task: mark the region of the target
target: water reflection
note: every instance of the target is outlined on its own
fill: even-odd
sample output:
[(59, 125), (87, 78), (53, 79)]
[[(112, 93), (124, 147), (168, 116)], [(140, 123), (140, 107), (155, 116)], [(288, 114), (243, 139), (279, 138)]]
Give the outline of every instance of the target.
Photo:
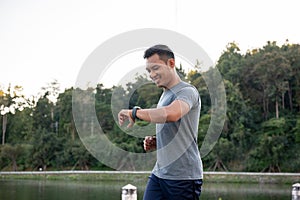
[[(129, 182), (122, 181), (118, 182), (114, 181), (69, 181), (65, 180), (63, 181), (59, 180), (55, 181), (49, 180), (0, 180), (0, 199), (3, 200), (76, 200), (121, 200), (121, 188)], [(203, 186), (203, 190), (201, 199), (210, 200), (287, 200), (291, 199), (291, 185), (249, 184), (234, 184), (212, 183), (205, 183)], [(146, 182), (141, 182), (130, 183), (138, 187), (138, 199), (141, 199), (144, 191)]]
[(13, 199), (20, 200), (57, 200), (61, 199), (66, 200), (80, 200), (84, 199), (89, 200), (95, 199), (100, 200), (111, 200), (120, 199), (121, 190), (122, 182), (96, 181), (98, 182), (76, 181), (63, 181), (59, 180), (55, 181), (45, 180), (2, 180), (0, 183), (1, 184), (0, 191), (0, 199), (7, 200)]
[(202, 199), (209, 200), (223, 200), (227, 199), (234, 200), (287, 200), (291, 199), (291, 186), (287, 185), (267, 184), (233, 184), (225, 183), (227, 184), (219, 183), (214, 184), (212, 183), (207, 184), (203, 185), (203, 192)]

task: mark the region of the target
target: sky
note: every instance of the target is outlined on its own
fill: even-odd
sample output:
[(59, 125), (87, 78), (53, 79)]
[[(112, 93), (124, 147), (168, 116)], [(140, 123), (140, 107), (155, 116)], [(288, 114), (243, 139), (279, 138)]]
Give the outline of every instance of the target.
[[(96, 0), (0, 0), (0, 88), (7, 88), (9, 84), (23, 86), (25, 96), (36, 95), (51, 82), (55, 80), (60, 84), (61, 90), (74, 86), (79, 72), (85, 60), (97, 47), (107, 40), (124, 32), (144, 28), (159, 28), (172, 30), (182, 34), (197, 42), (207, 53), (215, 63), (229, 42), (236, 42), (244, 54), (248, 49), (261, 48), (269, 41), (276, 41), (279, 46), (288, 39), (290, 43), (300, 43), (300, 31), (299, 24), (300, 14), (297, 0), (276, 0), (272, 1), (254, 0), (249, 1), (231, 0), (154, 0), (150, 1), (140, 0), (108, 0), (104, 1)], [(126, 65), (134, 59), (135, 65), (144, 63), (141, 54), (139, 59), (129, 58), (133, 56), (128, 54), (128, 58), (121, 58), (115, 64)], [(112, 78), (110, 74), (105, 80), (103, 76), (103, 84), (109, 87), (118, 77)], [(127, 74), (116, 67), (113, 71), (120, 74)]]

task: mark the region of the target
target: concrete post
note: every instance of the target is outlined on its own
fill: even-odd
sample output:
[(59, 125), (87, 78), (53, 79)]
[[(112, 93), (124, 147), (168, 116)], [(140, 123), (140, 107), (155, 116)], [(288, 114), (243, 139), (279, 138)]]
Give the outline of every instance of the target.
[(292, 200), (300, 200), (300, 183), (296, 183), (292, 185)]
[(122, 188), (122, 200), (137, 200), (137, 187), (134, 186), (130, 184), (128, 184), (123, 187)]

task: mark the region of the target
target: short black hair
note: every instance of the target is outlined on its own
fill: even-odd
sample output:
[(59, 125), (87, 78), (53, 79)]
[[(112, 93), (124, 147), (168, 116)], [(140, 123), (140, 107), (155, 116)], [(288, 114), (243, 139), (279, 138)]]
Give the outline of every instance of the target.
[(173, 52), (167, 45), (157, 44), (159, 45), (155, 45), (147, 49), (144, 54), (144, 59), (148, 58), (155, 54), (158, 54), (159, 58), (165, 62), (166, 64), (167, 62), (167, 60), (171, 58), (175, 59), (175, 57)]

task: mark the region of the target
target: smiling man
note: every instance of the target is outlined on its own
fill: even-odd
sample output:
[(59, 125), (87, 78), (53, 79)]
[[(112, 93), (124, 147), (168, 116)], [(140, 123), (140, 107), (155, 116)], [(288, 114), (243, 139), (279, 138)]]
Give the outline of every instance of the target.
[(150, 77), (156, 85), (164, 90), (158, 103), (157, 108), (143, 109), (135, 107), (131, 110), (125, 109), (120, 111), (118, 115), (119, 124), (123, 125), (125, 121), (129, 120), (128, 127), (132, 127), (137, 119), (146, 121), (156, 123), (156, 140), (152, 137), (147, 136), (144, 141), (144, 147), (145, 151), (157, 149), (157, 161), (149, 178), (144, 195), (144, 200), (158, 200), (162, 199), (179, 200), (187, 199), (192, 200), (199, 199), (201, 192), (203, 173), (202, 163), (197, 143), (199, 117), (200, 117), (201, 102), (199, 94), (195, 87), (181, 80), (176, 70), (174, 53), (167, 45), (156, 45), (146, 50), (144, 56), (146, 60), (146, 68)]

